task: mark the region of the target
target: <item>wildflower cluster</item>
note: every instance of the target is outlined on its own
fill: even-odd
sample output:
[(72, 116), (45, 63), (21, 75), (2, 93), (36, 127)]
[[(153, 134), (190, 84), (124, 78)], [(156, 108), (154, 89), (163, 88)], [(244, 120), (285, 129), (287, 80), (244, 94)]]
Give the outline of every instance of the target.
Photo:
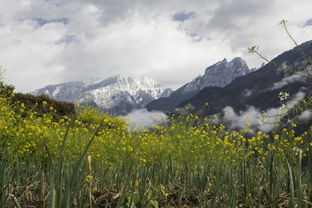
[[(306, 132), (301, 136), (295, 136), (294, 130), (284, 129), (279, 135), (271, 136), (267, 135), (260, 131), (253, 136), (246, 137), (246, 130), (236, 131), (228, 130), (223, 124), (219, 125), (209, 122), (205, 122), (199, 123), (199, 118), (191, 114), (187, 116), (173, 117), (168, 126), (155, 126), (153, 130), (148, 130), (140, 132), (129, 132), (125, 123), (121, 120), (110, 117), (94, 109), (88, 108), (79, 110), (70, 127), (65, 152), (68, 157), (76, 157), (83, 149), (96, 131), (97, 131), (94, 143), (90, 149), (89, 153), (95, 160), (100, 159), (110, 163), (117, 163), (131, 160), (140, 163), (153, 163), (166, 160), (172, 158), (182, 164), (188, 161), (197, 161), (197, 165), (207, 160), (214, 161), (230, 161), (234, 163), (239, 160), (246, 160), (252, 156), (256, 156), (264, 159), (270, 150), (275, 150), (282, 154), (289, 153), (295, 147), (308, 151), (309, 145), (311, 141), (307, 139), (310, 133)], [(1, 145), (5, 148), (7, 152), (22, 158), (39, 158), (45, 154), (42, 147), (43, 143), (47, 144), (53, 156), (57, 154), (67, 128), (70, 124), (70, 118), (62, 118), (56, 121), (49, 113), (38, 116), (36, 112), (32, 111), (25, 112), (25, 107), (23, 103), (16, 103), (14, 107), (8, 105), (7, 98), (1, 97), (1, 116), (0, 120), (1, 136)], [(52, 112), (54, 111), (53, 107), (49, 106), (46, 101), (38, 105), (43, 105)]]
[[(175, 189), (171, 190), (169, 184), (174, 183), (189, 187), (191, 191), (196, 186), (195, 193), (202, 197), (207, 206), (211, 205), (209, 200), (205, 202), (205, 199), (217, 194), (237, 191), (226, 197), (234, 197), (231, 202), (236, 205), (241, 203), (241, 198), (235, 198), (242, 189), (247, 189), (244, 204), (250, 203), (254, 205), (259, 201), (259, 183), (265, 188), (271, 187), (272, 179), (265, 178), (273, 173), (282, 176), (287, 168), (287, 164), (297, 167), (301, 164), (297, 156), (310, 157), (312, 148), (312, 127), (300, 135), (294, 130), (298, 127), (294, 122), (291, 127), (272, 134), (266, 134), (262, 131), (254, 132), (249, 122), (245, 124), (246, 128), (236, 131), (228, 129), (225, 125), (202, 119), (195, 115), (172, 116), (167, 124), (163, 126), (155, 126), (151, 129), (131, 131), (123, 120), (111, 117), (96, 110), (88, 107), (79, 108), (75, 116), (71, 117), (54, 117), (55, 109), (47, 102), (37, 103), (47, 109), (46, 113), (40, 114), (32, 110), (26, 110), (24, 103), (16, 102), (13, 106), (10, 100), (14, 95), (0, 97), (0, 158), (10, 161), (19, 161), (30, 162), (38, 164), (43, 159), (48, 159), (47, 147), (52, 158), (57, 158), (65, 136), (66, 141), (63, 151), (64, 157), (71, 161), (79, 157), (93, 137), (93, 143), (88, 150), (88, 175), (83, 176), (88, 191), (89, 201), (93, 203), (92, 192), (110, 186), (118, 192), (122, 191), (117, 187), (125, 187), (124, 181), (130, 179), (133, 186), (130, 190), (136, 190), (128, 194), (137, 200), (149, 199), (146, 203), (150, 203), (152, 194), (168, 201), (172, 194), (179, 194), (185, 191)], [(278, 186), (283, 191), (288, 190), (284, 180)], [(149, 193), (148, 197), (143, 197), (138, 193)], [(246, 183), (247, 177), (251, 181), (248, 188)], [(119, 195), (115, 195), (111, 200), (118, 199)], [(272, 203), (267, 199), (263, 204)], [(233, 183), (227, 180), (236, 180)], [(91, 157), (93, 165), (91, 170)], [(255, 202), (250, 202), (251, 198)]]

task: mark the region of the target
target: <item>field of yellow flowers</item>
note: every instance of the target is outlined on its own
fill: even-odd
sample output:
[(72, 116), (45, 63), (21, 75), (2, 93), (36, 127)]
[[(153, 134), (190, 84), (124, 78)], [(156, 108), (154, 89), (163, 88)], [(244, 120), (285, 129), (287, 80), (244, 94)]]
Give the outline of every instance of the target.
[(155, 207), (312, 207), (312, 127), (299, 136), (295, 132), (296, 124), (292, 124), (289, 128), (280, 129), (269, 135), (260, 131), (256, 132), (247, 131), (243, 129), (238, 131), (228, 130), (225, 125), (217, 124), (213, 121), (203, 120), (194, 115), (182, 116), (172, 116), (168, 124), (147, 129), (131, 131), (123, 120), (111, 117), (91, 108), (82, 108), (72, 115), (62, 116), (55, 116), (56, 110), (46, 101), (36, 104), (46, 110), (44, 114), (31, 110), (27, 110), (22, 102), (12, 102), (13, 95), (7, 96), (0, 95), (0, 207), (48, 207), (55, 208), (86, 207), (129, 207), (134, 208)]

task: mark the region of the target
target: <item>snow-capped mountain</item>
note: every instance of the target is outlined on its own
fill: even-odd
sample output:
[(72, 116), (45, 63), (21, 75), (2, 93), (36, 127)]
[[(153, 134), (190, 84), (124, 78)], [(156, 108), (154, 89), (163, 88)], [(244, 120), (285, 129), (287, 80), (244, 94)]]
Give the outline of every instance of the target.
[(60, 101), (73, 102), (77, 99), (77, 95), (79, 95), (83, 90), (86, 85), (84, 82), (78, 81), (76, 82), (70, 82), (53, 85), (49, 85), (43, 88), (36, 90), (33, 92), (30, 93), (36, 95), (40, 95), (44, 94), (49, 96), (50, 97)]
[(190, 82), (184, 85), (175, 91), (168, 97), (153, 101), (146, 106), (148, 110), (159, 110), (167, 112), (172, 110), (180, 103), (185, 100), (190, 98), (200, 91), (206, 87), (212, 86), (219, 87), (224, 87), (236, 78), (240, 76), (244, 76), (255, 69), (249, 69), (246, 63), (242, 58), (237, 57), (229, 62), (225, 59), (205, 69), (205, 73), (197, 77)]
[(104, 79), (98, 79), (94, 81), (82, 82), (71, 82), (47, 86), (32, 93), (35, 95), (45, 94), (57, 100), (91, 105), (97, 107), (106, 112), (116, 115), (123, 115), (128, 113), (135, 109), (143, 108), (147, 104), (153, 100), (163, 97), (169, 96), (172, 90), (161, 85), (153, 80), (144, 77), (142, 78), (136, 78), (120, 75)]

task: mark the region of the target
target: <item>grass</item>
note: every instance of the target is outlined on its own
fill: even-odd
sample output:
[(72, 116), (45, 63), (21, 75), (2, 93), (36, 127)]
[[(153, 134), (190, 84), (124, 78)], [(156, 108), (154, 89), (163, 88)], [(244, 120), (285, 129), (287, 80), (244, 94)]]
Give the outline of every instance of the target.
[(234, 131), (212, 121), (199, 122), (199, 118), (193, 115), (172, 117), (167, 126), (156, 126), (151, 130), (129, 131), (127, 125), (121, 120), (103, 114), (93, 109), (84, 109), (79, 111), (72, 117), (60, 116), (56, 117), (57, 111), (48, 103), (43, 101), (37, 104), (47, 111), (38, 114), (35, 110), (26, 110), (22, 103), (12, 103), (12, 98), (0, 96), (0, 207), (48, 207), (52, 208), (65, 207), (171, 207), (311, 207), (312, 195), (312, 128), (297, 136), (295, 125), (269, 135), (260, 131), (252, 133), (245, 129)]

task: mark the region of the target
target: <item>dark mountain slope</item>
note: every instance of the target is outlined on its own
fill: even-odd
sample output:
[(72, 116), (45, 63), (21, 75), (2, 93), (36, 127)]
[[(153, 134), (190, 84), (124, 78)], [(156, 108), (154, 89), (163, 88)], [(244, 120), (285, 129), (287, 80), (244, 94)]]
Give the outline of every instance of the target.
[[(287, 72), (278, 69), (273, 65), (269, 63), (258, 70), (248, 74), (242, 77), (238, 77), (229, 84), (223, 88), (216, 88), (209, 87), (205, 88), (193, 97), (179, 104), (178, 107), (183, 107), (189, 104), (196, 108), (193, 112), (203, 111), (204, 116), (221, 112), (224, 107), (230, 106), (237, 112), (244, 110), (249, 106), (253, 106), (263, 110), (280, 106), (281, 104), (278, 96), (280, 92), (288, 92), (292, 98), (299, 91), (306, 93), (304, 95), (311, 95), (311, 80), (307, 81), (299, 77), (295, 77), (292, 73)], [(299, 46), (280, 55), (271, 61), (279, 65), (296, 66), (306, 67), (307, 63), (305, 62), (299, 49), (301, 49), (307, 56), (312, 57), (312, 40)], [(202, 107), (206, 102), (209, 104), (209, 108), (202, 109)], [(291, 80), (292, 76), (294, 78), (292, 83)]]

